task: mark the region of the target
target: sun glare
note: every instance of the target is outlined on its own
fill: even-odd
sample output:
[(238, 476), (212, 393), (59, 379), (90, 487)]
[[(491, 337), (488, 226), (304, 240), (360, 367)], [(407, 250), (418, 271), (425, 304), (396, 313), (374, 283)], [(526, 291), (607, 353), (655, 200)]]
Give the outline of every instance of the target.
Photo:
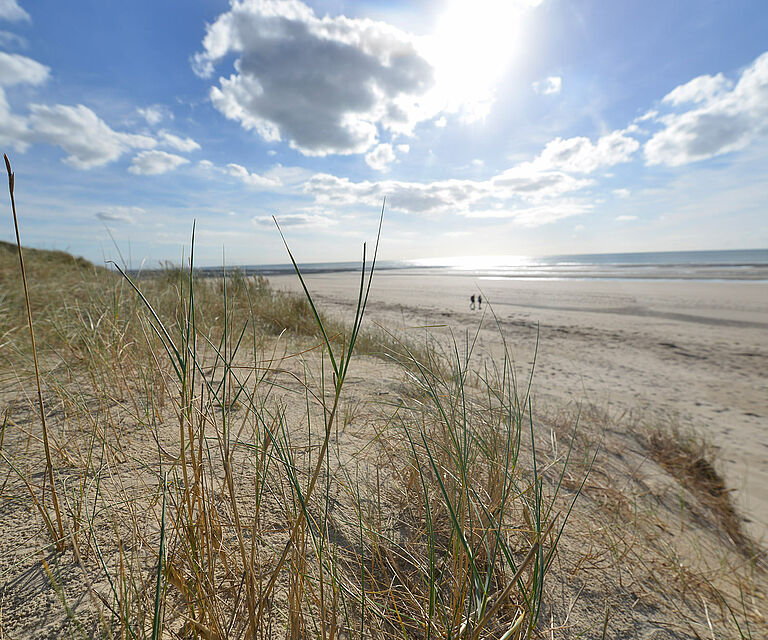
[(521, 0), (450, 0), (445, 10), (439, 18), (434, 32), (428, 40), (426, 52), (436, 69), (437, 87), (452, 108), (457, 108), (461, 105), (467, 117), (473, 119), (485, 117), (493, 100), (494, 90), (501, 77), (521, 49), (522, 33), (521, 25), (524, 18), (525, 8), (536, 2)]

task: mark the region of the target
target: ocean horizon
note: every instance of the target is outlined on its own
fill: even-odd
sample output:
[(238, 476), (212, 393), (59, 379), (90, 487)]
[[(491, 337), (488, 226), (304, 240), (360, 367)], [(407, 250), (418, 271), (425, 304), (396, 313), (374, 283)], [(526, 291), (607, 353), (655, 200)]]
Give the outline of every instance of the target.
[[(375, 269), (388, 272), (450, 275), (489, 279), (561, 280), (566, 279), (744, 281), (756, 282), (768, 280), (768, 248), (739, 250), (677, 251), (583, 254), (563, 254), (544, 256), (461, 256), (393, 261), (389, 260), (377, 261)], [(196, 270), (203, 275), (212, 276), (221, 274), (223, 270), (238, 270), (250, 276), (261, 275), (266, 276), (287, 275), (295, 270), (291, 263), (279, 264), (231, 265), (224, 267), (201, 267)], [(298, 264), (303, 274), (316, 274), (356, 271), (360, 269), (360, 262), (317, 262)]]

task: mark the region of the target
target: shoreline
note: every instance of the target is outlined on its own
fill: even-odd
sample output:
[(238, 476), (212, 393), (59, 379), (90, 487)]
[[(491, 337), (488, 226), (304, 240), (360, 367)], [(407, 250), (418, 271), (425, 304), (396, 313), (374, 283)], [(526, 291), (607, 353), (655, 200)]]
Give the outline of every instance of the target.
[[(759, 270), (758, 273), (745, 277), (743, 273), (729, 278), (727, 272), (705, 277), (698, 275), (685, 275), (678, 273), (673, 273), (651, 276), (639, 274), (635, 275), (589, 275), (597, 272), (592, 271), (575, 274), (508, 275), (498, 274), (491, 270), (487, 271), (450, 269), (445, 267), (405, 266), (384, 267), (377, 265), (376, 272), (410, 277), (415, 275), (469, 278), (478, 280), (523, 282), (527, 281), (628, 282), (668, 282), (745, 283), (768, 284), (768, 266), (761, 264), (749, 265)], [(293, 276), (295, 272), (292, 265), (279, 265), (274, 267), (264, 266), (197, 267), (193, 270), (198, 277), (209, 278), (221, 277), (224, 272), (230, 273), (238, 272), (247, 277), (268, 277)], [(351, 267), (314, 267), (310, 265), (299, 265), (302, 275), (360, 274), (360, 266)], [(153, 276), (157, 270), (129, 270), (125, 271), (132, 277)], [(366, 269), (370, 269), (370, 265), (366, 265)]]
[[(460, 256), (429, 259), (397, 260), (377, 260), (376, 271), (394, 274), (469, 277), (480, 279), (549, 280), (622, 281), (626, 280), (653, 281), (661, 280), (686, 281), (768, 282), (768, 249), (747, 249), (743, 250), (617, 253), (570, 255), (527, 256)], [(295, 267), (290, 263), (264, 263), (223, 266), (218, 264), (194, 267), (200, 277), (218, 277), (224, 272), (239, 272), (246, 276), (269, 276), (292, 275)], [(298, 265), (303, 274), (360, 273), (360, 264), (357, 260), (303, 263)], [(128, 274), (135, 275), (149, 272), (128, 268)], [(370, 269), (370, 259), (365, 266)]]

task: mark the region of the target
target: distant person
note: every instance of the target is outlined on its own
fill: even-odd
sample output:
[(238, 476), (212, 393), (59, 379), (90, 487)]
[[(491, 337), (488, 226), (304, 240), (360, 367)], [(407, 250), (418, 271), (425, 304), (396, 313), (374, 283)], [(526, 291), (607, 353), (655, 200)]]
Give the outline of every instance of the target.
[(478, 310), (481, 310), (482, 308), (482, 296), (480, 295), (478, 295)]
[(475, 296), (473, 293), (470, 298), (471, 303), (470, 304), (470, 308), (471, 310), (475, 310)]

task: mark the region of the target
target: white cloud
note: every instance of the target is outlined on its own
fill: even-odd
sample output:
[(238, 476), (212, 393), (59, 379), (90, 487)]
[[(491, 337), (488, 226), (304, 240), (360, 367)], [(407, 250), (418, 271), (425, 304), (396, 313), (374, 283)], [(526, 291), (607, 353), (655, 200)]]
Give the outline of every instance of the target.
[(441, 116), (434, 122), (435, 126), (439, 128), (445, 128), (447, 125), (447, 120), (445, 116)]
[(13, 113), (6, 99), (4, 91), (0, 87), (0, 145), (11, 147), (20, 152), (24, 151), (28, 148), (30, 135), (26, 119)]
[(312, 9), (298, 0), (243, 0), (235, 2), (208, 27), (203, 42), (203, 51), (194, 56), (193, 67), (200, 76), (210, 77), (216, 64), (229, 53), (237, 55), (234, 74), (221, 78), (210, 94), (213, 105), (228, 118), (237, 121), (246, 129), (255, 131), (266, 141), (288, 140), (291, 146), (306, 155), (365, 153), (378, 142), (378, 127), (398, 133), (410, 133), (417, 122), (432, 117), (434, 113), (424, 113), (418, 102), (433, 84), (433, 70), (417, 50), (413, 36), (386, 23), (342, 16), (318, 18)]
[(655, 109), (651, 109), (642, 115), (638, 117), (633, 120), (633, 124), (639, 122), (645, 122), (651, 120), (656, 120), (659, 115), (659, 111)]
[(133, 148), (153, 148), (157, 142), (149, 136), (130, 134), (114, 131), (92, 111), (83, 105), (71, 106), (34, 104), (30, 106), (30, 115), (26, 117), (12, 113), (2, 88), (19, 84), (41, 85), (48, 80), (51, 71), (48, 67), (25, 56), (0, 52), (0, 144), (9, 145), (21, 151), (25, 150), (31, 142), (40, 142), (59, 146), (69, 154), (64, 161), (83, 170), (105, 164), (116, 159)]
[(46, 66), (28, 57), (17, 54), (11, 54), (4, 52), (0, 52), (0, 86), (11, 86), (17, 84), (24, 84), (39, 85), (43, 83), (48, 79), (50, 69)]
[(189, 137), (183, 138), (172, 134), (164, 130), (158, 131), (159, 144), (183, 152), (191, 152), (200, 149), (200, 145), (195, 141)]
[(578, 179), (560, 171), (538, 170), (533, 163), (524, 163), (503, 172), (492, 179), (493, 186), (501, 190), (500, 194), (509, 197), (517, 196), (527, 201), (537, 202), (545, 199), (558, 197), (564, 194), (582, 189), (593, 184), (591, 179)]
[(403, 154), (408, 154), (410, 151), (410, 145), (408, 144), (398, 144), (396, 147), (397, 151)]
[(388, 143), (380, 144), (365, 156), (366, 163), (374, 170), (384, 172), (389, 170), (391, 164), (395, 161), (396, 157), (392, 145)]
[(13, 113), (7, 100), (3, 87), (24, 84), (39, 85), (45, 82), (49, 76), (49, 68), (25, 56), (0, 52), (0, 145), (11, 147), (18, 151), (25, 151), (31, 141), (31, 135), (26, 117)]
[(615, 218), (616, 221), (632, 221), (637, 219), (637, 216), (633, 215), (620, 215)]
[(287, 166), (277, 163), (263, 173), (264, 177), (273, 180), (276, 184), (286, 188), (295, 190), (301, 188), (306, 181), (315, 173), (306, 168), (295, 166)]
[(622, 131), (614, 131), (602, 137), (594, 144), (587, 137), (557, 138), (549, 142), (539, 156), (533, 161), (533, 165), (544, 170), (557, 169), (577, 173), (590, 173), (601, 167), (613, 166), (620, 163), (627, 162), (640, 146), (639, 142)]
[(611, 192), (616, 196), (620, 198), (628, 198), (631, 194), (630, 190), (625, 188), (620, 188), (612, 190), (614, 191)]
[(137, 112), (147, 121), (147, 123), (154, 126), (158, 124), (165, 119), (173, 119), (173, 113), (166, 107), (163, 105), (157, 104), (155, 105), (151, 105), (145, 108), (137, 108)]
[(662, 102), (674, 105), (678, 105), (686, 103), (704, 103), (709, 102), (732, 88), (733, 83), (724, 77), (721, 72), (715, 76), (706, 75), (697, 77), (686, 83), (675, 88), (662, 99)]
[[(520, 215), (521, 220), (536, 219), (548, 221), (556, 216), (575, 215), (576, 211), (572, 202), (565, 210), (561, 198), (566, 194), (574, 192), (593, 184), (591, 179), (578, 179), (559, 171), (539, 171), (527, 163), (507, 170), (488, 180), (442, 180), (431, 182), (409, 182), (390, 180), (374, 182), (368, 181), (354, 182), (349, 179), (328, 174), (315, 174), (304, 184), (304, 191), (314, 197), (317, 203), (328, 206), (340, 207), (353, 205), (380, 206), (385, 195), (390, 209), (412, 214), (435, 215), (456, 214), (467, 215), (471, 212), (492, 211), (504, 206), (511, 210), (525, 210), (531, 212), (529, 216)], [(552, 209), (552, 217), (548, 218), (540, 212), (548, 206)], [(532, 205), (536, 206), (537, 218), (533, 213)]]
[(661, 102), (675, 106), (690, 104), (695, 106), (687, 111), (657, 116), (657, 120), (665, 127), (653, 135), (646, 143), (644, 149), (646, 164), (677, 166), (743, 149), (759, 138), (768, 134), (768, 51), (757, 58), (741, 75), (735, 85), (720, 74), (713, 76), (701, 76), (671, 91)]
[(27, 48), (28, 44), (26, 39), (18, 35), (8, 31), (0, 30), (0, 46), (7, 48), (19, 47), (20, 48)]
[(198, 167), (210, 174), (210, 177), (221, 175), (235, 177), (247, 186), (262, 190), (281, 190), (295, 193), (297, 188), (306, 181), (311, 174), (308, 170), (297, 167), (284, 167), (280, 164), (276, 164), (263, 174), (249, 172), (247, 168), (235, 163), (230, 163), (225, 166), (218, 166), (207, 160), (203, 160), (198, 163)]
[(464, 206), (487, 195), (491, 190), (491, 185), (470, 181), (448, 180), (429, 183), (390, 181), (372, 182), (368, 181), (354, 182), (348, 179), (326, 174), (315, 174), (304, 184), (304, 191), (314, 196), (316, 201), (324, 205), (343, 206), (358, 204), (373, 206), (380, 206), (386, 195), (389, 208), (409, 213), (423, 213), (428, 214), (441, 213)]
[(189, 163), (189, 160), (180, 156), (157, 150), (139, 152), (133, 159), (128, 171), (134, 174), (141, 175), (156, 175), (165, 173), (185, 164)]
[(554, 222), (566, 218), (584, 214), (592, 211), (592, 205), (589, 203), (573, 201), (564, 201), (528, 207), (515, 207), (486, 210), (467, 210), (461, 214), (469, 218), (491, 218), (512, 219), (517, 226), (534, 227)]
[(29, 14), (19, 6), (17, 0), (0, 0), (0, 19), (11, 21), (17, 21), (22, 20), (27, 21), (31, 21)]
[(139, 207), (117, 206), (109, 206), (94, 215), (99, 219), (106, 222), (135, 223), (138, 217), (140, 217), (147, 212)]
[(64, 161), (80, 169), (89, 169), (115, 160), (133, 148), (147, 149), (155, 146), (156, 142), (153, 138), (143, 135), (130, 134), (114, 131), (92, 111), (83, 105), (72, 106), (62, 105), (51, 106), (36, 104), (30, 106), (29, 121), (33, 131), (32, 136), (34, 141), (60, 146), (69, 154)]
[(558, 76), (550, 76), (545, 79), (540, 81), (536, 81), (531, 84), (535, 92), (546, 95), (557, 94), (561, 92), (562, 86), (562, 78)]
[(247, 185), (253, 187), (261, 189), (268, 189), (280, 186), (280, 181), (254, 173), (250, 173), (246, 168), (238, 164), (231, 163), (226, 166), (226, 172), (230, 175), (237, 178)]
[[(282, 228), (297, 228), (328, 227), (337, 224), (337, 221), (325, 215), (314, 213), (298, 213), (294, 214), (276, 215), (275, 217)], [(252, 222), (256, 227), (271, 228), (275, 229), (275, 223), (272, 216), (256, 216), (252, 218)]]

